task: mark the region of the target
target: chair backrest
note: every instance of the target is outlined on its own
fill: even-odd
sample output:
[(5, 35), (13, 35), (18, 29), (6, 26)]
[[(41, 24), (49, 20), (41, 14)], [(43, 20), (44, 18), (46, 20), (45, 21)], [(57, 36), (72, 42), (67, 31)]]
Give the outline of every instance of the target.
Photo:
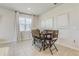
[(33, 30), (32, 31), (32, 36), (34, 37), (36, 37), (34, 36), (39, 37), (40, 31), (39, 29), (35, 29)]
[(57, 30), (53, 30), (53, 38), (58, 38), (59, 31)]
[(53, 30), (45, 30), (42, 32), (44, 35), (43, 34), (44, 38), (50, 39), (53, 38)]
[(43, 30), (48, 33), (52, 33), (54, 31), (52, 30)]

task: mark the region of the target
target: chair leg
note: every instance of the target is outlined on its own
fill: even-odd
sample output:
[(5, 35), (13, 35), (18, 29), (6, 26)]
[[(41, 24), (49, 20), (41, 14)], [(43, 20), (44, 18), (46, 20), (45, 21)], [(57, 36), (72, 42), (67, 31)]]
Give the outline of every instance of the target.
[(53, 55), (51, 48), (51, 43), (49, 46), (49, 49), (52, 55)]
[(45, 46), (46, 42), (46, 41), (44, 41), (43, 40), (42, 45), (44, 51), (45, 49), (46, 44)]
[(53, 56), (53, 54), (51, 48), (49, 48), (50, 51)]
[(51, 41), (49, 41), (49, 49), (52, 55), (53, 55), (51, 48), (52, 46)]
[(43, 50), (42, 49), (42, 47), (41, 47), (39, 51)]
[(35, 44), (35, 38), (33, 43)]
[(43, 43), (44, 42), (40, 41), (41, 45), (40, 50), (41, 51), (43, 47)]
[(43, 42), (43, 50), (45, 50), (45, 44)]
[(32, 45), (36, 44), (35, 43), (35, 39), (34, 37)]
[(39, 52), (40, 51), (44, 49), (44, 47), (43, 49), (44, 45), (42, 41), (40, 41), (41, 44)]
[(58, 51), (57, 46), (56, 48), (55, 44), (53, 44), (56, 50), (57, 51)]

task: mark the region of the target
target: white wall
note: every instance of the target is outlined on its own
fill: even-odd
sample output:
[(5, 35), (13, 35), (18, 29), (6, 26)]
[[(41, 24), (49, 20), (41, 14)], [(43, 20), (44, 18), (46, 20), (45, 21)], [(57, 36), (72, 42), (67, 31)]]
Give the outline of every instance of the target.
[(5, 9), (1, 7), (0, 8), (0, 43), (4, 43), (16, 41), (16, 37), (15, 24), (15, 13), (13, 11), (6, 9)]
[(32, 29), (36, 29), (39, 28), (39, 16), (33, 16), (32, 23)]
[[(0, 43), (8, 43), (8, 42), (14, 42), (14, 41), (17, 41), (17, 31), (18, 29), (17, 28), (18, 25), (16, 24), (17, 22), (16, 21), (18, 21), (18, 20), (16, 20), (16, 18), (18, 19), (18, 16), (17, 17), (14, 11), (11, 10), (10, 9), (6, 9), (6, 8), (0, 7)], [(36, 29), (40, 27), (38, 26), (39, 25), (38, 22), (39, 22), (39, 18), (38, 18), (39, 16), (33, 16), (33, 19), (32, 19), (32, 29)], [(25, 33), (24, 35), (26, 35)], [(16, 16), (16, 17), (15, 16)]]
[[(55, 18), (59, 15), (64, 14), (68, 14), (68, 24), (67, 28), (65, 28), (59, 29), (60, 34), (59, 32), (59, 38), (58, 43), (71, 48), (78, 49), (79, 51), (79, 4), (63, 4), (59, 6), (58, 6), (44, 14), (40, 15), (40, 22), (39, 26), (40, 24), (40, 29), (44, 30), (41, 28), (43, 27), (41, 22), (44, 21), (51, 19), (54, 21), (52, 23), (54, 22), (55, 23), (51, 26), (54, 28), (56, 24), (55, 20), (56, 20)], [(75, 43), (74, 41), (75, 39)], [(61, 22), (62, 22), (62, 21), (61, 20)], [(44, 22), (43, 23), (44, 25)], [(54, 19), (54, 20), (53, 20), (53, 19)]]

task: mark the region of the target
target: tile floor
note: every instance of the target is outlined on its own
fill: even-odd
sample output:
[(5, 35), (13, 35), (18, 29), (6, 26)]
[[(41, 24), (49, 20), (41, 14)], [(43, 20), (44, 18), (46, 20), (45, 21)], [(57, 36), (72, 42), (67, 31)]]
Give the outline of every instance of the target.
[(40, 53), (39, 49), (34, 46), (32, 46), (32, 40), (28, 40), (24, 41), (15, 43), (1, 44), (0, 45), (0, 56), (79, 56), (79, 51), (74, 50), (69, 48), (58, 45), (56, 45), (59, 51), (58, 52), (54, 50), (53, 51), (53, 55), (51, 55), (50, 51), (48, 49), (44, 51), (41, 51)]

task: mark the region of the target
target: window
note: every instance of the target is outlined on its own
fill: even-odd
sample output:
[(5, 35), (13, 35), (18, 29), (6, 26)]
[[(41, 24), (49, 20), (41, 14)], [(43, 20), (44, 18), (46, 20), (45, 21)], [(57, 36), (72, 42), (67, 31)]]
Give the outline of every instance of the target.
[(53, 20), (53, 18), (48, 18), (50, 19), (41, 20), (41, 27), (44, 29), (53, 29), (53, 23), (54, 25)]
[(19, 17), (19, 21), (20, 31), (30, 31), (31, 29), (31, 18), (27, 17)]

